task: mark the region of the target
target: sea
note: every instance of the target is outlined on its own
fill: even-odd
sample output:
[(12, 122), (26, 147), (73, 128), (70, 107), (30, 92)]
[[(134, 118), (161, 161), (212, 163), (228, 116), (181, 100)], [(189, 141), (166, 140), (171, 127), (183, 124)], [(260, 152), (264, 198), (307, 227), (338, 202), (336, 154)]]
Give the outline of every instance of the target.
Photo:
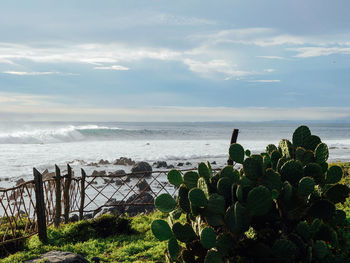
[[(125, 122), (3, 122), (0, 125), (0, 186), (12, 185), (20, 178), (27, 180), (33, 179), (33, 166), (40, 171), (48, 170), (53, 171), (55, 163), (63, 168), (70, 163), (77, 172), (84, 166), (90, 173), (94, 168), (86, 164), (100, 161), (102, 159), (111, 162), (121, 157), (126, 157), (138, 161), (146, 161), (152, 164), (157, 161), (164, 161), (177, 167), (178, 163), (189, 163), (186, 168), (196, 167), (199, 162), (209, 161), (218, 167), (225, 165), (228, 158), (228, 150), (233, 129), (239, 129), (238, 141), (245, 149), (249, 149), (253, 153), (263, 152), (267, 144), (278, 144), (280, 139), (291, 139), (294, 130), (300, 125), (305, 124), (309, 126), (312, 133), (319, 136), (329, 147), (330, 161), (350, 161), (350, 123), (280, 123), (270, 122), (250, 123), (228, 122), (195, 122), (153, 123), (147, 122), (141, 123)], [(107, 165), (102, 169), (113, 170), (113, 165)]]

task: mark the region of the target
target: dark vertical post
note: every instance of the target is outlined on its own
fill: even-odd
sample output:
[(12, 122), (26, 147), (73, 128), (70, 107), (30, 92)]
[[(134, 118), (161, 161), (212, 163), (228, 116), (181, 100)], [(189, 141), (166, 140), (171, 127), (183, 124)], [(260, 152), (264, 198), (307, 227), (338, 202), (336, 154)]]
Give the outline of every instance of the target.
[(66, 181), (65, 179), (64, 194), (64, 219), (66, 225), (69, 221), (70, 203), (70, 198), (69, 193), (72, 177), (72, 170), (68, 163), (67, 167), (68, 171)]
[(59, 167), (56, 164), (55, 166), (55, 183), (56, 187), (55, 191), (56, 199), (56, 210), (54, 222), (54, 226), (57, 228), (59, 226), (61, 219), (62, 210), (61, 201), (61, 175)]
[(46, 243), (47, 241), (47, 237), (46, 216), (45, 211), (44, 194), (43, 187), (42, 174), (34, 168), (33, 169), (34, 180), (35, 188), (36, 208), (37, 217), (38, 229), (38, 235), (41, 242)]
[[(237, 142), (238, 132), (239, 134), (239, 129), (234, 129), (232, 133), (231, 140), (231, 141), (230, 145)], [(227, 162), (228, 165), (233, 165), (233, 160), (231, 160), (230, 155)]]
[(79, 220), (83, 220), (84, 203), (85, 201), (85, 184), (86, 174), (84, 170), (85, 169), (81, 169), (81, 199), (79, 213)]

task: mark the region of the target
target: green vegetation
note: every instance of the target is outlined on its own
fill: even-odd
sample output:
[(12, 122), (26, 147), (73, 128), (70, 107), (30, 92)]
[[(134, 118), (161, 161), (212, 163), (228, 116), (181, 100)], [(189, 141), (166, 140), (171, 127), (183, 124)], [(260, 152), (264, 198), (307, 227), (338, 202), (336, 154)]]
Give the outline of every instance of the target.
[[(161, 241), (167, 241), (167, 257), (170, 261), (215, 263), (226, 262), (346, 262), (350, 256), (350, 234), (347, 230), (350, 223), (344, 211), (349, 212), (349, 198), (350, 193), (348, 171), (349, 166), (333, 164), (329, 166), (327, 162), (329, 154), (327, 145), (317, 136), (312, 134), (308, 127), (302, 125), (294, 132), (292, 142), (282, 139), (278, 146), (268, 145), (264, 153), (252, 155), (239, 144), (231, 144), (229, 151), (230, 158), (243, 166), (238, 171), (229, 165), (215, 175), (209, 164), (199, 163), (198, 172), (187, 172), (181, 179), (174, 169), (168, 175), (169, 182), (179, 187), (179, 196), (176, 201), (170, 195), (164, 194), (158, 197), (155, 202), (157, 208), (161, 211), (169, 214), (168, 220), (158, 219), (152, 222), (152, 233)], [(186, 224), (178, 222), (182, 213), (186, 219)]]
[(90, 260), (94, 257), (100, 257), (103, 262), (164, 262), (164, 253), (166, 245), (157, 241), (153, 236), (150, 230), (150, 226), (152, 221), (158, 218), (165, 218), (160, 212), (147, 215), (139, 215), (133, 218), (119, 217), (108, 215), (102, 216), (95, 220), (82, 221), (65, 225), (61, 225), (58, 229), (51, 227), (48, 228), (48, 244), (42, 244), (36, 236), (31, 237), (23, 246), (23, 250), (0, 260), (1, 263), (10, 263), (23, 262), (29, 259), (37, 258), (43, 253), (53, 250), (69, 251), (80, 254)]

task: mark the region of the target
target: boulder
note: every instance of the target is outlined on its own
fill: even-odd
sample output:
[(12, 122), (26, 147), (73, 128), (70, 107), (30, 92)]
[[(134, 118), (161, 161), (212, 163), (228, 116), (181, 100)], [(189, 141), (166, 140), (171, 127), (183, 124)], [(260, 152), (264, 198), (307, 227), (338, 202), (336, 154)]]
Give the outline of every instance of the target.
[(137, 186), (140, 192), (147, 191), (151, 190), (150, 186), (145, 179), (142, 179), (142, 180), (138, 182), (136, 186)]
[(110, 175), (108, 176), (116, 176), (121, 177), (125, 175), (126, 175), (126, 174), (125, 170), (117, 170), (108, 174)]
[(98, 164), (101, 165), (107, 165), (111, 163), (107, 160), (105, 160), (101, 159)]
[(79, 216), (77, 214), (73, 214), (69, 219), (70, 222), (75, 222), (79, 221)]
[(214, 162), (211, 162), (211, 164), (216, 165), (217, 164), (216, 161), (212, 161)]
[(185, 164), (181, 162), (180, 162), (176, 165), (179, 166), (183, 166)]
[(25, 182), (26, 181), (22, 178), (19, 179), (15, 181), (16, 185), (17, 186)]
[(135, 160), (134, 162), (131, 158), (121, 157), (120, 158), (115, 160), (113, 164), (116, 165), (133, 165), (135, 164)]
[(164, 161), (156, 161), (158, 162), (154, 162), (153, 165), (154, 166), (157, 168), (166, 168), (167, 167), (167, 163)]
[(106, 171), (104, 170), (100, 171), (94, 170), (92, 174), (92, 176), (106, 176)]
[(176, 168), (173, 166), (175, 165), (169, 165), (165, 168), (170, 169)]
[[(129, 197), (125, 205), (125, 213), (128, 213), (130, 216), (134, 216), (141, 213), (150, 212), (154, 210), (155, 208), (154, 203), (154, 199), (152, 195), (146, 192), (144, 192), (140, 194), (135, 194)], [(144, 205), (132, 205), (134, 204), (146, 204)]]
[(146, 162), (138, 162), (132, 167), (131, 172), (132, 172), (134, 177), (147, 177), (151, 176), (152, 172), (152, 168), (150, 164)]
[(24, 261), (29, 263), (32, 262), (38, 262), (57, 263), (90, 263), (85, 258), (80, 255), (69, 252), (61, 251), (51, 251), (41, 255), (40, 258), (32, 260), (26, 261)]
[(192, 165), (192, 163), (190, 162), (186, 162), (185, 165)]

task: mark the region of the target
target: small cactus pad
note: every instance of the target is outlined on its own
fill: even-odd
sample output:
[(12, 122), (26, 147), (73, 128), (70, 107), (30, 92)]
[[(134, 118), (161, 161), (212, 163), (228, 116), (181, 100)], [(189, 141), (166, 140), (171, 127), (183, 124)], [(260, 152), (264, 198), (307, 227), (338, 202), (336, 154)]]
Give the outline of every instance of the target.
[(272, 205), (272, 197), (270, 192), (269, 189), (263, 186), (258, 186), (249, 191), (247, 199), (247, 208), (248, 208), (251, 215), (256, 216), (260, 216), (264, 215), (271, 209)]
[(152, 232), (157, 239), (161, 241), (169, 240), (172, 236), (172, 232), (169, 225), (166, 221), (157, 219), (159, 220), (154, 220), (151, 225), (151, 228)]
[(263, 185), (265, 186), (271, 190), (275, 189), (279, 191), (281, 188), (282, 184), (281, 179), (279, 174), (272, 169), (270, 168), (268, 168), (265, 173), (265, 175), (263, 179)]
[(188, 197), (188, 193), (189, 191), (187, 187), (183, 186), (182, 185), (179, 189), (178, 203), (180, 207), (183, 212), (188, 213), (190, 212), (190, 203)]
[(304, 176), (303, 168), (300, 162), (299, 161), (291, 160), (284, 163), (284, 164), (281, 168), (281, 180), (284, 181), (288, 181), (293, 185), (297, 185), (302, 177)]
[(227, 255), (231, 249), (235, 244), (235, 241), (234, 241), (229, 233), (221, 233), (217, 238), (216, 242), (216, 246), (219, 252), (223, 255)]
[(272, 247), (272, 251), (275, 256), (280, 259), (288, 258), (289, 259), (296, 256), (298, 249), (296, 245), (292, 242), (290, 240), (284, 239), (278, 239), (280, 240), (276, 240)]
[(338, 183), (341, 179), (343, 175), (343, 171), (342, 171), (341, 167), (334, 165), (336, 166), (332, 166), (328, 169), (326, 177), (326, 183), (329, 184), (333, 184)]
[(216, 232), (212, 229), (214, 228), (209, 227), (205, 227), (202, 231), (200, 236), (200, 240), (204, 248), (208, 249), (212, 248), (216, 246)]
[(244, 155), (245, 155), (244, 149), (240, 144), (234, 143), (230, 145), (229, 151), (229, 155), (232, 161), (242, 164), (244, 159)]
[(251, 153), (252, 152), (248, 149), (245, 150), (245, 155), (248, 157), (250, 157)]
[(309, 195), (314, 191), (315, 183), (313, 179), (309, 177), (303, 177), (299, 182), (298, 186), (298, 190), (297, 190), (299, 195), (303, 196), (307, 196)]
[(324, 200), (319, 200), (314, 203), (313, 204), (310, 208), (308, 212), (311, 217), (322, 219), (326, 221), (331, 219), (335, 213), (335, 205), (331, 202), (327, 200), (323, 199)]
[(273, 151), (277, 150), (277, 147), (273, 144), (269, 144), (266, 148), (266, 154), (267, 152), (270, 156), (271, 155)]
[(176, 202), (172, 196), (168, 194), (165, 193), (160, 195), (155, 199), (155, 204), (156, 208), (160, 210), (161, 212), (168, 213), (174, 210), (175, 206), (176, 206)]
[(293, 192), (293, 187), (291, 185), (288, 181), (285, 181), (283, 184), (283, 196), (285, 201), (289, 201), (291, 199)]
[(320, 165), (316, 163), (308, 163), (310, 164), (306, 164), (303, 169), (304, 171), (304, 176), (313, 178), (316, 184), (322, 184), (324, 181), (324, 175), (322, 169)]
[(203, 179), (210, 180), (208, 179), (212, 176), (210, 176), (210, 172), (209, 169), (205, 163), (202, 162), (198, 164), (198, 170), (199, 176), (205, 178)]
[(168, 242), (168, 249), (169, 255), (172, 260), (176, 260), (178, 257), (180, 253), (180, 248), (176, 239), (177, 238), (172, 237)]
[(308, 150), (314, 151), (319, 143), (321, 143), (321, 139), (317, 136), (315, 135), (311, 135), (305, 138), (304, 147), (305, 148)]
[(244, 159), (243, 166), (244, 173), (249, 179), (254, 180), (255, 180), (261, 177), (262, 175), (262, 165), (256, 158), (250, 157), (245, 160)]
[(320, 240), (318, 240), (314, 243), (313, 248), (313, 253), (317, 259), (321, 260), (325, 258), (329, 253), (329, 251), (327, 245), (324, 241)]
[(307, 126), (301, 125), (303, 126), (300, 126), (294, 131), (292, 139), (293, 145), (296, 147), (303, 146), (305, 143), (306, 138), (309, 136), (311, 136), (311, 132)]
[(196, 239), (197, 237), (191, 225), (187, 223), (183, 225), (181, 223), (177, 222), (172, 226), (172, 230), (176, 238), (181, 242), (190, 242)]
[(197, 188), (194, 188), (190, 190), (188, 195), (191, 205), (200, 208), (205, 208), (207, 205), (207, 199), (204, 193), (201, 189)]
[(321, 164), (327, 161), (329, 156), (328, 146), (324, 143), (319, 143), (315, 150), (315, 158), (317, 163)]
[(226, 199), (229, 199), (231, 196), (231, 191), (232, 181), (227, 177), (224, 177), (220, 178), (217, 184), (217, 189), (219, 194), (223, 195)]
[(282, 156), (283, 156), (288, 159), (293, 158), (294, 156), (294, 148), (290, 141), (285, 139), (282, 139), (279, 144), (279, 148), (281, 149)]
[(214, 250), (209, 250), (206, 255), (204, 261), (204, 263), (222, 263), (224, 262), (222, 258), (222, 256), (218, 251)]
[(191, 171), (184, 173), (184, 182), (188, 189), (193, 189), (191, 188), (197, 187), (197, 182), (199, 177), (198, 173)]
[(208, 205), (207, 209), (211, 212), (209, 213), (215, 214), (224, 215), (225, 211), (225, 200), (223, 196), (218, 194), (211, 194), (208, 201)]
[(209, 192), (207, 184), (205, 178), (201, 177), (199, 179), (198, 178), (197, 187), (203, 191), (207, 199), (209, 198)]
[(220, 173), (221, 177), (226, 177), (230, 179), (234, 184), (238, 183), (240, 178), (239, 172), (236, 170), (234, 170), (232, 166), (225, 166)]
[(172, 169), (174, 170), (169, 171), (168, 176), (167, 174), (168, 181), (172, 184), (176, 186), (180, 186), (183, 182), (182, 176), (180, 172), (178, 170)]
[(350, 191), (348, 186), (340, 184), (336, 184), (336, 185), (331, 186), (326, 192), (325, 194), (328, 199), (334, 203), (343, 203), (349, 196)]

